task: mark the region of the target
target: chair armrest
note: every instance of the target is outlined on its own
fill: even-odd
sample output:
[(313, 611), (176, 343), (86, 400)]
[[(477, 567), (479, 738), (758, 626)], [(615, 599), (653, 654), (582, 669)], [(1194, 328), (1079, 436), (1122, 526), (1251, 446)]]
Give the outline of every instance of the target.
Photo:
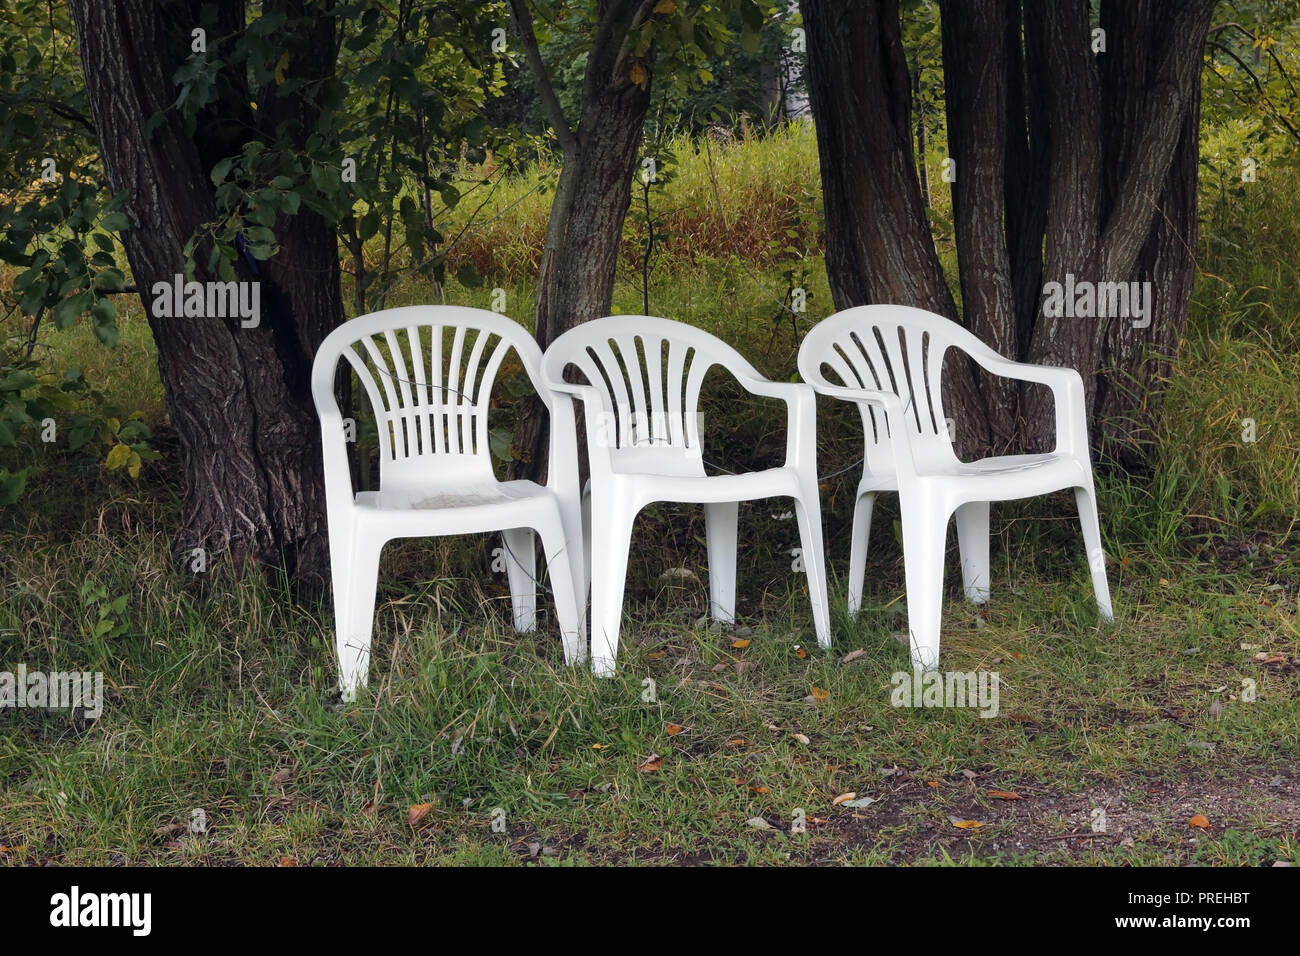
[[(556, 430), (566, 412), (560, 408), (566, 409), (573, 437), (572, 456), (574, 473), (573, 480), (577, 481), (576, 424), (573, 399), (582, 401), (586, 418), (585, 423), (589, 466), (594, 473), (607, 473), (610, 469), (610, 442), (605, 436), (605, 428), (602, 417), (605, 411), (600, 392), (594, 386), (545, 379), (543, 385), (556, 397), (552, 410), (552, 432)], [(554, 438), (551, 445), (552, 462), (558, 451)]]
[(814, 390), (819, 394), (851, 402), (872, 404), (884, 410), (889, 428), (889, 434), (896, 470), (903, 474), (916, 475), (916, 469), (908, 432), (906, 425), (905, 409), (900, 398), (892, 392), (844, 387), (818, 383)]
[(788, 405), (788, 416), (786, 459), (786, 467), (810, 467), (814, 475), (816, 471), (816, 442), (815, 438), (816, 394), (812, 387), (806, 383), (778, 382), (733, 372), (733, 376), (745, 390), (756, 396), (780, 399)]
[(1054, 400), (1055, 427), (1057, 451), (1071, 453), (1085, 462), (1090, 459), (1086, 415), (1086, 400), (1083, 381), (1078, 371), (1071, 367), (1061, 367), (1017, 362), (1008, 359), (989, 349), (967, 353), (986, 371), (1001, 377), (1045, 385), (1051, 389)]
[(344, 436), (344, 423), (340, 412), (336, 408), (317, 412), (320, 420), (325, 483), (327, 494), (330, 498), (337, 497), (339, 501), (351, 502), (354, 495)]
[(552, 395), (549, 450), (547, 474), (547, 486), (563, 497), (574, 493), (579, 479), (576, 419), (574, 404), (575, 396), (565, 391), (553, 390)]

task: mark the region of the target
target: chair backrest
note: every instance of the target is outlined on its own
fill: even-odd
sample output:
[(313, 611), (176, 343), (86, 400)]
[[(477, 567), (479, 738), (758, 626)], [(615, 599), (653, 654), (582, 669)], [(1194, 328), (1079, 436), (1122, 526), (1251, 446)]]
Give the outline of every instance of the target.
[(541, 350), (527, 330), (504, 316), (484, 310), (453, 306), (413, 306), (379, 311), (347, 321), (328, 335), (315, 356), (312, 381), (313, 397), (318, 409), (336, 408), (333, 389), (339, 360), (347, 360), (367, 394), (379, 430), (380, 488), (423, 483), (432, 477), (485, 479), (493, 476), (488, 439), (488, 413), (493, 384), (507, 354), (513, 350), (548, 409), (552, 403), (548, 392), (538, 387)]
[[(949, 426), (943, 410), (941, 382), (944, 357), (949, 348), (966, 349), (979, 341), (971, 333), (943, 316), (912, 307), (884, 304), (855, 307), (833, 314), (816, 325), (801, 343), (798, 362), (801, 376), (807, 383), (889, 392), (898, 396), (905, 407), (903, 426), (908, 430), (914, 452), (922, 457), (953, 458)], [(888, 422), (881, 408), (859, 402), (866, 440), (868, 468), (874, 472), (889, 466), (892, 459), (888, 427), (901, 424)]]
[(605, 421), (585, 424), (589, 433), (596, 427), (599, 445), (610, 450), (611, 459), (655, 449), (697, 460), (702, 456), (698, 402), (705, 374), (715, 363), (738, 375), (760, 377), (755, 369), (736, 350), (702, 329), (664, 318), (639, 315), (610, 316), (586, 322), (558, 336), (546, 350), (542, 367), (547, 380), (564, 381), (564, 370), (572, 364), (601, 395)]

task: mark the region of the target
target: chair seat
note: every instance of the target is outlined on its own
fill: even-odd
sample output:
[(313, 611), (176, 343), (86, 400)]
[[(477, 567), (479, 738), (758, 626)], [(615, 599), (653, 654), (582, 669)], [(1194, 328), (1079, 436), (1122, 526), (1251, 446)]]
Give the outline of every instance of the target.
[(381, 528), (391, 537), (439, 536), (530, 527), (541, 529), (560, 522), (558, 499), (552, 490), (530, 481), (432, 484), (417, 488), (405, 488), (359, 493), (355, 496), (355, 514), (365, 525)]
[(505, 482), (435, 483), (422, 487), (357, 493), (354, 501), (358, 508), (374, 510), (400, 510), (455, 509), (505, 504), (551, 495), (548, 489), (531, 481), (518, 480)]
[(734, 475), (692, 475), (680, 476), (658, 473), (614, 473), (613, 480), (639, 487), (643, 493), (639, 495), (645, 502), (653, 501), (695, 503), (739, 502), (775, 496), (797, 497), (799, 493), (799, 474), (793, 467), (777, 467), (760, 471)]
[[(1075, 457), (1052, 454), (994, 456), (970, 462), (955, 461), (936, 468), (919, 470), (917, 479), (960, 479), (963, 492), (970, 490), (970, 499), (988, 501), (1009, 500), (1082, 484), (1089, 475)], [(898, 490), (898, 473), (890, 472), (885, 474), (868, 474), (863, 477), (857, 492)]]

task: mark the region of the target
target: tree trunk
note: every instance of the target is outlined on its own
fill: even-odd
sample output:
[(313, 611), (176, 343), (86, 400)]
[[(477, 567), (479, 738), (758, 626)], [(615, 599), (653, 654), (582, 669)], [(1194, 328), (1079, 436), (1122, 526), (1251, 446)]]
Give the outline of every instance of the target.
[[(945, 0), (941, 5), (949, 148), (956, 165), (953, 204), (965, 325), (1006, 357), (1078, 369), (1084, 378), (1093, 439), (1128, 466), (1139, 462), (1161, 378), (1182, 334), (1194, 276), (1199, 74), (1213, 0), (1103, 0), (1100, 17), (1106, 48), (1095, 52), (1089, 4), (1075, 0), (1045, 4), (1015, 0)], [(837, 308), (870, 301), (906, 303), (956, 318), (916, 191), (905, 124), (910, 95), (899, 79), (902, 56), (897, 0), (804, 0), (812, 94), (822, 168), (827, 230), (827, 268)], [(1053, 401), (1048, 389), (1021, 386), (950, 365), (945, 369), (944, 410), (959, 421), (958, 451), (966, 456), (982, 438), (988, 451), (1042, 450), (1054, 441)], [(1134, 316), (1074, 317), (1044, 310), (1044, 283), (1069, 281), (1092, 283), (1154, 283), (1149, 327)]]
[[(535, 313), (535, 337), (544, 350), (558, 335), (584, 322), (609, 314), (624, 223), (631, 201), (631, 183), (639, 165), (639, 150), (650, 100), (649, 63), (641, 63), (647, 77), (641, 86), (631, 80), (625, 37), (650, 14), (654, 4), (645, 0), (610, 0), (601, 6), (602, 14), (585, 72), (578, 129), (556, 131), (564, 150), (562, 170), (552, 206), (540, 265)], [(520, 464), (515, 473), (540, 479), (545, 460), (546, 422), (535, 401), (523, 410), (513, 447)], [(552, 125), (565, 126), (562, 116), (552, 116)], [(536, 77), (539, 83), (548, 83), (544, 75)]]
[[(807, 33), (810, 101), (816, 124), (826, 223), (826, 262), (832, 297), (837, 310), (870, 303), (897, 303), (922, 308), (957, 320), (958, 311), (937, 256), (921, 196), (911, 143), (910, 80), (902, 44), (897, 0), (803, 0), (801, 8)], [(968, 362), (948, 358), (942, 383), (945, 411), (978, 408), (978, 414), (967, 415), (956, 436), (959, 452), (973, 454), (988, 446), (987, 413)]]
[[(238, 318), (163, 318), (153, 310), (151, 288), (183, 271), (183, 247), (197, 228), (217, 215), (209, 171), (217, 160), (234, 151), (220, 134), (236, 124), (220, 116), (188, 133), (174, 103), (173, 73), (190, 53), (190, 30), (199, 23), (199, 1), (161, 6), (149, 0), (74, 0), (72, 5), (90, 102), (108, 177), (114, 191), (127, 190), (125, 248), (157, 346), (159, 371), (171, 420), (183, 449), (183, 517), (172, 551), (183, 568), (195, 571), (194, 549), (203, 549), (208, 569), (222, 556), (237, 570), (251, 560), (286, 571), (295, 583), (315, 590), (327, 577), (328, 561), (318, 427), (309, 394), (311, 358), (325, 333), (342, 319), (338, 257), (333, 233), (312, 213), (279, 219), (275, 231), (282, 248), (275, 257), (254, 267), (239, 257), (238, 280), (261, 282), (260, 324), (243, 329)], [(281, 40), (295, 51), (288, 72), (312, 80), (330, 75), (335, 56), (333, 20), (319, 17), (300, 35), (286, 28)], [(262, 95), (257, 123), (273, 124), (288, 119), (310, 120), (309, 108), (296, 98)], [(284, 9), (294, 18), (305, 11), (301, 0), (267, 1), (263, 10)], [(195, 281), (217, 280), (206, 268), (206, 254), (198, 254)], [(221, 16), (242, 18), (239, 6), (224, 5)], [(162, 120), (150, 135), (145, 132), (146, 121), (157, 113)]]

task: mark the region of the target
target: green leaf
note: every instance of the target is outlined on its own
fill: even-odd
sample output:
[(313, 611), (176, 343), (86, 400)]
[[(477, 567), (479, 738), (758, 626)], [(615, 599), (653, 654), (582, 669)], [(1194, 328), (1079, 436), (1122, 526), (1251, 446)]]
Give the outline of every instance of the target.
[(492, 429), (489, 433), (489, 445), (492, 453), (498, 460), (509, 462), (514, 460), (512, 450), (513, 432), (507, 428), (502, 427)]
[(130, 228), (130, 223), (126, 216), (120, 212), (112, 212), (105, 215), (101, 223), (101, 228), (110, 232), (119, 232)]
[(115, 307), (109, 298), (100, 298), (91, 308), (92, 327), (95, 335), (102, 343), (111, 348), (115, 347), (119, 339), (119, 331), (116, 325), (116, 318)]
[(96, 288), (102, 291), (119, 292), (125, 288), (124, 277), (121, 271), (114, 267), (101, 270), (96, 276), (95, 280)]
[(220, 185), (227, 177), (233, 165), (234, 157), (228, 157), (219, 161), (213, 168), (210, 175), (214, 185)]
[(93, 296), (91, 292), (85, 291), (64, 299), (56, 305), (53, 311), (53, 315), (56, 327), (61, 330), (66, 328), (70, 325), (85, 311), (90, 307)]
[(459, 268), (456, 273), (456, 278), (459, 284), (466, 288), (479, 288), (482, 284), (482, 278), (475, 267), (472, 263), (467, 263)]
[(69, 447), (71, 451), (76, 451), (85, 446), (94, 436), (96, 430), (94, 424), (81, 424), (73, 427), (69, 430)]
[(368, 239), (377, 233), (380, 223), (380, 218), (378, 214), (375, 210), (370, 210), (361, 220), (359, 224), (358, 231), (359, 238), (363, 241)]
[(25, 487), (27, 473), (26, 469), (15, 473), (11, 473), (4, 469), (0, 469), (0, 505), (11, 505), (18, 499)]
[(19, 392), (34, 385), (38, 384), (38, 379), (28, 372), (20, 370), (13, 370), (0, 381), (0, 392)]

